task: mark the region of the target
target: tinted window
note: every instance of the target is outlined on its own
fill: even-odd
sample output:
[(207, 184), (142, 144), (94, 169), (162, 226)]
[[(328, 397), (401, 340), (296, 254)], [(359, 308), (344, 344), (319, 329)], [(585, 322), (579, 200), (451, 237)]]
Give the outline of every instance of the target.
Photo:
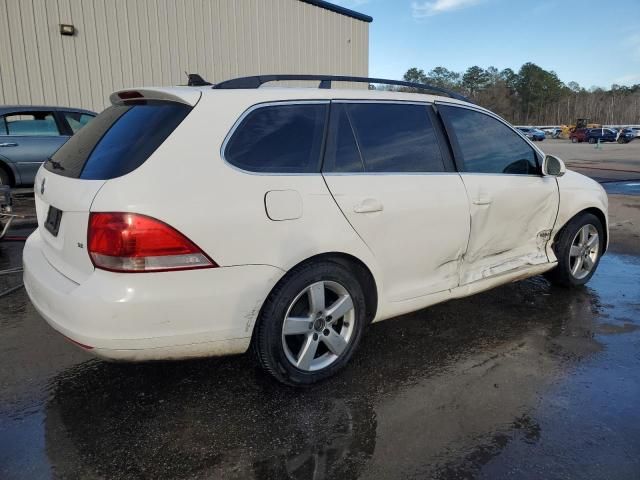
[(462, 162), (464, 171), (480, 173), (534, 174), (538, 172), (536, 155), (532, 147), (516, 133), (500, 121), (486, 114), (465, 108), (446, 106), (439, 107), (450, 137), (457, 143), (457, 154)]
[(54, 116), (52, 112), (18, 112), (20, 113), (6, 115), (4, 118), (5, 122), (5, 128), (8, 135), (19, 136), (56, 136), (60, 135)]
[(63, 114), (72, 131), (74, 134), (81, 128), (95, 117), (92, 115), (80, 112), (63, 112)]
[(364, 172), (364, 167), (347, 113), (344, 104), (337, 103), (332, 105), (329, 135), (326, 150), (323, 170), (329, 172)]
[[(437, 172), (444, 171), (444, 164), (435, 133), (425, 105), (374, 103), (344, 104), (361, 153), (365, 171), (370, 172)], [(349, 130), (341, 127), (339, 134), (349, 136)], [(339, 158), (335, 161), (339, 166), (344, 161)], [(347, 142), (340, 137), (337, 142)], [(358, 165), (351, 160), (351, 164)]]
[(45, 168), (55, 173), (66, 176), (85, 179), (108, 179), (125, 175), (140, 166), (164, 141), (182, 121), (191, 110), (189, 106), (177, 103), (161, 102), (150, 102), (142, 104), (113, 106), (108, 108), (74, 135), (45, 164)]
[(260, 107), (250, 112), (237, 128), (228, 143), (225, 153), (226, 160), (236, 166), (248, 171), (281, 173), (311, 173), (319, 171), (321, 146), (323, 139), (327, 104), (289, 104)]

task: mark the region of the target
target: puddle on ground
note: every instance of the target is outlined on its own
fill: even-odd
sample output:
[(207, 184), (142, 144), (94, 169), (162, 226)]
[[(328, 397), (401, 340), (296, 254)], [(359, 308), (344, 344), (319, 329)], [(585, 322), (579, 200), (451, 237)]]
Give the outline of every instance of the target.
[(601, 184), (607, 193), (612, 194), (627, 195), (631, 195), (636, 196), (640, 195), (640, 179), (635, 181), (624, 181), (602, 182)]
[[(351, 365), (335, 379), (307, 389), (290, 389), (277, 384), (256, 369), (247, 356), (193, 361), (130, 365), (114, 364), (92, 359), (67, 344), (45, 326), (22, 292), (0, 302), (1, 312), (11, 311), (12, 321), (0, 317), (0, 325), (12, 326), (0, 339), (0, 478), (28, 478), (54, 476), (123, 478), (130, 477), (297, 478), (501, 478), (513, 475), (519, 478), (595, 477), (631, 478), (640, 471), (639, 370), (640, 263), (636, 257), (606, 255), (588, 288), (569, 290), (552, 287), (540, 276), (465, 299), (454, 301), (371, 326)], [(615, 466), (603, 475), (602, 466)]]

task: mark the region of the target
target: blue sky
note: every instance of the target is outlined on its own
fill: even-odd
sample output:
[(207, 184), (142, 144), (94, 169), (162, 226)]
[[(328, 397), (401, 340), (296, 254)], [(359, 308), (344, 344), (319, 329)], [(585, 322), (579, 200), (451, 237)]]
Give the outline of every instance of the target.
[(640, 0), (583, 0), (569, 1), (533, 0), (529, 1), (515, 0), (335, 0), (331, 2), (373, 16), (374, 20), (370, 27), (370, 52), (369, 75), (378, 77), (400, 78), (409, 67), (417, 67), (428, 71), (437, 65), (461, 72), (473, 64), (485, 68), (492, 65), (500, 69), (510, 67), (517, 71), (524, 62), (531, 61), (548, 70), (554, 70), (565, 83), (576, 81), (585, 88), (596, 86), (608, 88), (614, 83), (625, 85), (640, 83)]

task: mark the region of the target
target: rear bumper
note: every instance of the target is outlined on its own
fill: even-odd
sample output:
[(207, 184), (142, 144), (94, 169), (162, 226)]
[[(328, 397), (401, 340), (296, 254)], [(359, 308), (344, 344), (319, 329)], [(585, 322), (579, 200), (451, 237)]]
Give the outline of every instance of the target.
[(56, 330), (76, 343), (89, 347), (88, 351), (100, 357), (118, 360), (158, 360), (205, 356), (215, 356), (242, 353), (248, 348), (254, 324), (263, 302), (271, 289), (284, 273), (279, 268), (263, 265), (252, 265), (185, 271), (135, 274), (121, 274), (96, 270), (81, 284), (75, 283), (57, 271), (44, 257), (40, 235), (37, 230), (26, 242), (23, 254), (25, 287), (34, 306), (46, 321)]

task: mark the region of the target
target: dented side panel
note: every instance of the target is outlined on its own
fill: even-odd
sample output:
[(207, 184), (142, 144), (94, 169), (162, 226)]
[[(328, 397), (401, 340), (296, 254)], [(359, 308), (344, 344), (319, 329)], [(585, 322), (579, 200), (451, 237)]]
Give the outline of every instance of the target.
[(468, 192), (471, 223), (468, 247), (462, 262), (460, 284), (463, 285), (525, 267), (550, 262), (546, 249), (557, 216), (559, 201), (558, 186), (555, 178), (525, 175), (470, 174), (464, 172), (461, 176)]
[[(595, 208), (602, 212), (606, 220), (605, 228), (607, 241), (609, 240), (608, 227), (608, 197), (602, 186), (595, 181), (583, 175), (568, 169), (564, 176), (558, 178), (558, 183), (560, 195), (560, 199), (557, 218), (550, 236), (551, 239), (555, 239), (562, 227), (574, 217), (581, 212), (590, 208)], [(553, 247), (553, 241), (547, 243), (547, 253), (551, 261), (557, 261)]]

